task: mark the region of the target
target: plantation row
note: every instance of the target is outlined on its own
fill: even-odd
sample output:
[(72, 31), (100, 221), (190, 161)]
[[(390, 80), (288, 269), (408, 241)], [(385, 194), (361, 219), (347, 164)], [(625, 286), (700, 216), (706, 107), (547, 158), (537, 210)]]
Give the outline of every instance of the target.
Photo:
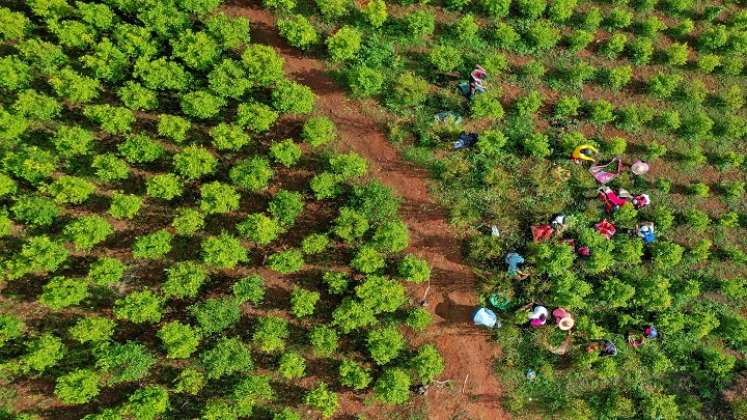
[(280, 420), (301, 419), (301, 405), (327, 418), (337, 413), (343, 401), (357, 400), (370, 390), (374, 399), (392, 405), (408, 401), (411, 385), (431, 382), (445, 366), (434, 345), (409, 346), (404, 333), (423, 330), (431, 321), (428, 311), (410, 304), (404, 283), (428, 281), (430, 269), (426, 261), (405, 252), (409, 241), (408, 227), (397, 217), (398, 199), (382, 183), (366, 180), (367, 161), (355, 153), (336, 153), (331, 145), (337, 136), (335, 125), (325, 117), (313, 116), (315, 97), (310, 88), (284, 78), (284, 60), (270, 47), (250, 43), (250, 22), (218, 12), (219, 1), (139, 1), (67, 2), (63, 0), (37, 0), (0, 7), (0, 163), (0, 239), (3, 243), (0, 310), (0, 417), (24, 419), (69, 416), (92, 419), (180, 417), (185, 418), (230, 419), (258, 414)]
[[(318, 0), (314, 5), (268, 0), (262, 4), (275, 10), (281, 35), (293, 46), (325, 57), (354, 97), (375, 97), (387, 112), (390, 139), (401, 144), (404, 156), (430, 169), (439, 184), (436, 192), (450, 212), (451, 223), (468, 235), (467, 255), (484, 279), (483, 304), (495, 310), (504, 325), (494, 333), (502, 352), (496, 373), (504, 386), (504, 406), (516, 415), (569, 418), (745, 418), (747, 403), (743, 395), (747, 335), (745, 262), (745, 145), (743, 15), (739, 3), (716, 5), (683, 1), (577, 4), (573, 1), (386, 2), (373, 0), (352, 5), (346, 1)], [(570, 154), (581, 145), (597, 146), (601, 163), (619, 156), (627, 165), (608, 187), (650, 196), (651, 204), (638, 209), (629, 203), (609, 210), (597, 197), (599, 185), (584, 166), (570, 162)], [(576, 321), (569, 333), (554, 326), (531, 328), (528, 311), (536, 305), (565, 308)], [(530, 227), (548, 223), (561, 213), (566, 219), (549, 240), (531, 240)], [(475, 64), (485, 69), (484, 92), (471, 95), (460, 92)], [(506, 270), (507, 254), (516, 251), (525, 259), (520, 278)], [(477, 144), (458, 151), (449, 150), (462, 132), (478, 134)], [(646, 244), (635, 232), (648, 221), (655, 225), (656, 239)], [(652, 167), (646, 176), (634, 176), (626, 167), (641, 158)], [(592, 349), (602, 339), (617, 346), (613, 358)], [(607, 238), (594, 228), (607, 219), (617, 230)], [(635, 337), (654, 324), (659, 337), (638, 342)], [(507, 305), (495, 305), (495, 296), (509, 300)]]

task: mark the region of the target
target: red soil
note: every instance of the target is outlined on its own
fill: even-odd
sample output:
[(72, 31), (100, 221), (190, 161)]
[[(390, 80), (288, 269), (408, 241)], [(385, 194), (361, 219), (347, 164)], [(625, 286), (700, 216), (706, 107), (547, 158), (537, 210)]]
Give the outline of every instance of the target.
[[(429, 419), (451, 419), (456, 418), (489, 419), (508, 418), (499, 403), (501, 389), (492, 367), (492, 360), (498, 348), (489, 338), (471, 325), (470, 314), (477, 302), (476, 279), (469, 266), (462, 261), (462, 241), (450, 230), (443, 211), (428, 194), (425, 172), (404, 161), (393, 146), (388, 142), (375, 122), (364, 113), (361, 105), (346, 98), (344, 90), (327, 75), (324, 63), (317, 59), (304, 55), (287, 45), (278, 35), (272, 14), (257, 4), (238, 2), (226, 8), (227, 13), (246, 16), (251, 20), (254, 41), (273, 45), (286, 59), (285, 69), (288, 77), (311, 87), (317, 95), (317, 111), (332, 119), (337, 125), (340, 137), (339, 149), (352, 150), (366, 157), (371, 163), (371, 172), (402, 197), (401, 215), (410, 227), (411, 237), (410, 251), (428, 260), (434, 269), (428, 296), (429, 309), (433, 312), (434, 322), (426, 332), (418, 336), (416, 344), (428, 342), (434, 343), (442, 353), (446, 362), (446, 369), (440, 379), (452, 381), (452, 387), (432, 385), (425, 398), (415, 403), (427, 411)], [(350, 414), (365, 410), (360, 401), (344, 401), (343, 408)], [(413, 300), (420, 301), (427, 285), (421, 285), (410, 290)]]

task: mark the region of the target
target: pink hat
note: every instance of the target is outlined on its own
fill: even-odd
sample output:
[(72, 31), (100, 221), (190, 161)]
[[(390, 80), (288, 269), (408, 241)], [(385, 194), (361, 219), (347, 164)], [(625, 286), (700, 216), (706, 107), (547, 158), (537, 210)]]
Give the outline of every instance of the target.
[(650, 168), (648, 164), (640, 160), (635, 161), (631, 166), (631, 171), (633, 174), (638, 176), (643, 175), (648, 172)]

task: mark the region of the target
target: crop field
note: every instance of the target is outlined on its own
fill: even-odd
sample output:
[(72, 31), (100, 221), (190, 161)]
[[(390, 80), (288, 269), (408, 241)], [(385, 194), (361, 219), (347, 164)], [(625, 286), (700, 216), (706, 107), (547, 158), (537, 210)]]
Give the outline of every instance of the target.
[[(681, 0), (313, 0), (5, 0), (0, 9), (0, 419), (487, 419), (510, 418), (599, 419), (747, 419), (747, 208), (745, 201), (747, 11), (737, 2)], [(493, 329), (472, 323), (478, 307), (498, 318)]]

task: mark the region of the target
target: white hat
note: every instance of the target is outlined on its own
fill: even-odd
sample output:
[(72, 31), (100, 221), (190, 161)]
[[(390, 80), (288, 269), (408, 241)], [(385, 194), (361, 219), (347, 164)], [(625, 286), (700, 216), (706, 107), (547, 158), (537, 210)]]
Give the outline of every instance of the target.
[(650, 168), (648, 164), (640, 160), (638, 160), (631, 165), (631, 172), (635, 175), (639, 176), (644, 174), (648, 172)]

